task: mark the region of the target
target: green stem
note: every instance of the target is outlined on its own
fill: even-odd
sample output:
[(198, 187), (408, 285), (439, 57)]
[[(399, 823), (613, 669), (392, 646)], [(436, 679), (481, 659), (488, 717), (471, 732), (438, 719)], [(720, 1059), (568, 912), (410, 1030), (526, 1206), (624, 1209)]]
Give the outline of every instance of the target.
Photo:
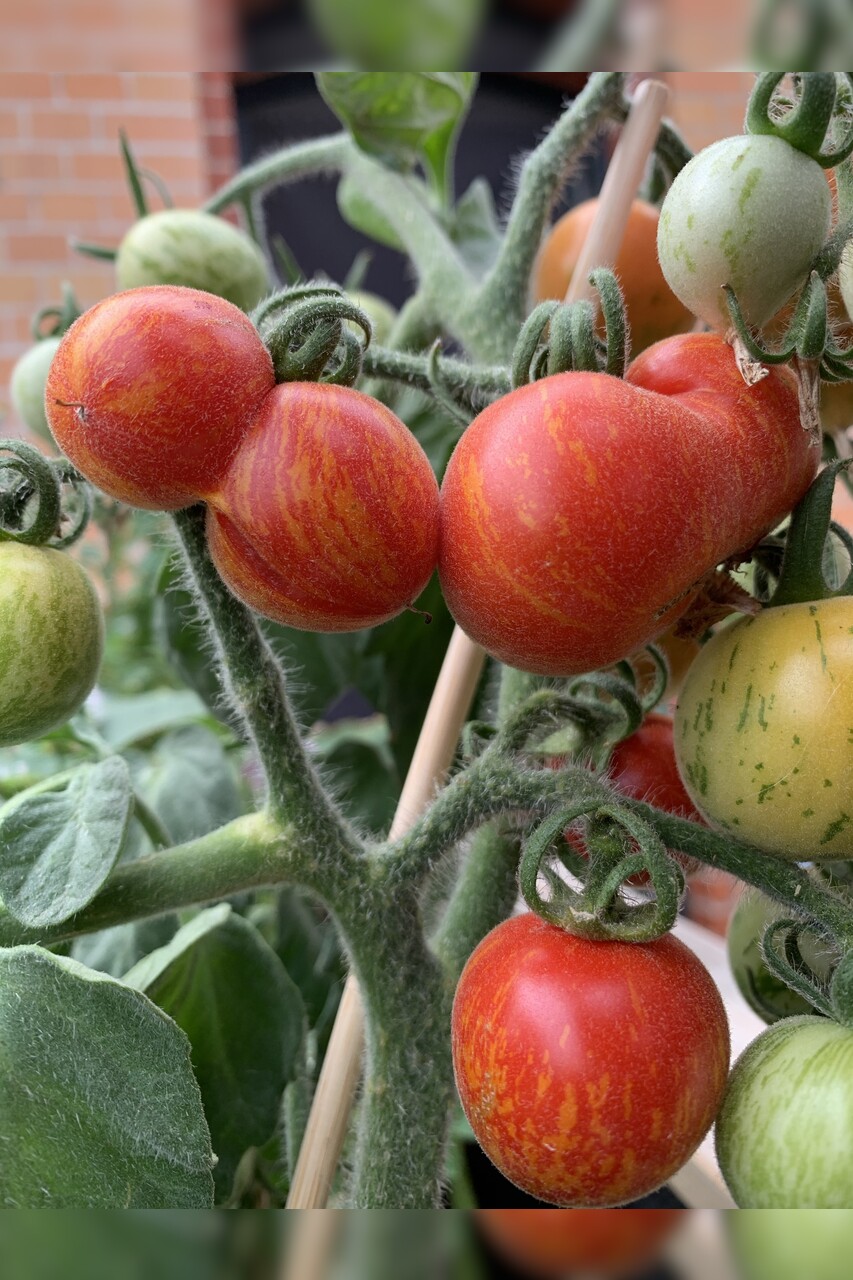
[(134, 791), (134, 815), (142, 828), (148, 836), (155, 850), (169, 848), (174, 842), (156, 813), (141, 796), (138, 791)]
[[(97, 896), (78, 913), (60, 924), (41, 929), (25, 927), (0, 907), (0, 947), (33, 943), (50, 944), (115, 926), (213, 902), (244, 891), (291, 880), (301, 859), (302, 842), (294, 828), (273, 821), (267, 813), (257, 813), (239, 818), (210, 834), (116, 867)], [(307, 868), (301, 866), (301, 881)]]
[(508, 360), (527, 310), (529, 282), (536, 255), (554, 203), (564, 183), (570, 166), (588, 145), (606, 120), (617, 114), (623, 97), (624, 74), (617, 72), (595, 72), (590, 78), (585, 88), (525, 162), (503, 243), (496, 262), (482, 286), (472, 298), (468, 296), (465, 310), (456, 322), (460, 334), (470, 332), (469, 348), (479, 359)]
[(449, 989), (454, 990), (463, 968), (474, 949), (492, 928), (510, 915), (518, 895), (517, 872), (520, 856), (520, 836), (500, 820), (483, 826), (473, 837), (463, 866), (441, 922), (432, 939), (432, 947), (441, 962)]
[(342, 133), (288, 146), (248, 166), (211, 196), (202, 208), (211, 213), (218, 213), (258, 191), (277, 183), (294, 180), (321, 173), (336, 173), (344, 169), (352, 150), (352, 144), (348, 134)]
[(255, 615), (232, 595), (219, 576), (207, 550), (204, 507), (200, 505), (174, 513), (174, 522), (180, 537), (186, 567), (212, 631), (221, 663), (224, 688), (256, 747), (268, 783), (270, 812), (283, 821), (296, 823), (322, 863), (333, 867), (339, 859), (361, 854), (361, 844), (325, 791), (302, 743), (286, 691), (284, 673), (262, 633)]
[[(472, 404), (483, 403), (508, 393), (510, 387), (508, 371), (502, 367), (479, 367), (447, 357), (439, 357), (438, 361), (442, 376), (455, 393), (465, 396)], [(363, 371), (367, 375), (404, 383), (428, 393), (431, 389), (427, 357), (404, 351), (394, 351), (386, 347), (371, 345), (363, 355)]]

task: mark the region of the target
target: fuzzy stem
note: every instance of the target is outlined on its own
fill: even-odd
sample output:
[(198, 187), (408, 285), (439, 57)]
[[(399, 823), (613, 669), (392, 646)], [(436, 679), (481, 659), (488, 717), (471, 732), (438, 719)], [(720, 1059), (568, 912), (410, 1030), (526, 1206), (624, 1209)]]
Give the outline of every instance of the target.
[(440, 924), (432, 940), (432, 946), (442, 965), (449, 988), (454, 990), (464, 966), (475, 947), (495, 925), (510, 915), (517, 897), (517, 871), (520, 855), (520, 837), (503, 823), (497, 820), (484, 826), (473, 836), (463, 867)]
[[(276, 823), (264, 812), (241, 817), (214, 832), (181, 845), (118, 866), (97, 895), (83, 909), (62, 923), (42, 928), (25, 927), (0, 907), (0, 947), (34, 943), (49, 944), (119, 925), (217, 901), (237, 893), (290, 880), (301, 861), (302, 844), (293, 827)], [(299, 880), (304, 880), (308, 868), (301, 865)]]
[(362, 847), (324, 789), (304, 749), (286, 692), (284, 675), (252, 612), (233, 596), (219, 576), (207, 550), (204, 506), (198, 505), (173, 514), (188, 572), (210, 626), (221, 663), (224, 687), (234, 708), (238, 711), (255, 746), (266, 775), (271, 813), (284, 821), (296, 823), (325, 865), (334, 866), (339, 856), (359, 854)]
[[(471, 402), (483, 402), (507, 394), (510, 388), (508, 371), (502, 367), (478, 367), (447, 357), (439, 357), (439, 366), (443, 377), (455, 393), (464, 395)], [(386, 347), (370, 345), (363, 354), (363, 373), (376, 377), (402, 382), (428, 393), (431, 389), (427, 357), (408, 352), (391, 350)]]
[(212, 213), (219, 213), (234, 203), (239, 202), (273, 184), (295, 180), (320, 173), (337, 173), (344, 169), (353, 148), (349, 135), (341, 133), (288, 146), (248, 166), (211, 196), (201, 208)]
[(482, 287), (468, 303), (458, 323), (460, 332), (471, 330), (473, 337), (468, 346), (479, 359), (508, 360), (527, 309), (529, 282), (536, 255), (554, 203), (563, 185), (569, 167), (589, 144), (606, 119), (615, 117), (622, 99), (625, 74), (597, 72), (591, 75), (587, 85), (525, 162), (503, 243), (497, 259)]

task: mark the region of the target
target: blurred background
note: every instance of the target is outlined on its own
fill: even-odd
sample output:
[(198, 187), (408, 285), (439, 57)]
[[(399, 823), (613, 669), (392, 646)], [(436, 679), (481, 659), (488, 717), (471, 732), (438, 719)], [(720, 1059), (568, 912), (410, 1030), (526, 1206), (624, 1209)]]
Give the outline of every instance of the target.
[(853, 22), (849, 0), (149, 0), (142, 6), (131, 0), (32, 0), (24, 6), (4, 0), (0, 70), (25, 67), (157, 70), (239, 68), (246, 70), (316, 68), (319, 64), (391, 69), (467, 68), (518, 69), (559, 72), (597, 68), (733, 68), (746, 65), (771, 68), (841, 69), (850, 64)]

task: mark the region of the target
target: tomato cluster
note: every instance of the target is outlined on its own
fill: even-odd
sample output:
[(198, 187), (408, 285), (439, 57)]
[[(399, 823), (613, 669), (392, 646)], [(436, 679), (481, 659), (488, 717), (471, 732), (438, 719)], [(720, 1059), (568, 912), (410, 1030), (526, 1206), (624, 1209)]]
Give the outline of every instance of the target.
[(368, 627), (391, 618), (416, 599), (436, 567), (438, 538), (438, 486), (424, 451), (402, 422), (378, 401), (347, 387), (302, 383), (276, 385), (271, 358), (249, 318), (233, 304), (207, 293), (174, 286), (150, 286), (105, 298), (77, 321), (63, 338), (50, 369), (45, 402), (54, 437), (72, 462), (103, 491), (134, 506), (172, 511), (201, 500), (208, 504), (209, 549), (224, 579), (241, 599), (281, 623), (312, 630), (339, 631)]

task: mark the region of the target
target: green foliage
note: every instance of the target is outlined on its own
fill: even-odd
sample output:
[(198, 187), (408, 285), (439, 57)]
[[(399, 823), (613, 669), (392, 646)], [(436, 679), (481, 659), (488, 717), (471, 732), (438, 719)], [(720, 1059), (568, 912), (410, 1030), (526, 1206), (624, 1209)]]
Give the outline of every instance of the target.
[(121, 853), (132, 807), (132, 792), (127, 764), (118, 756), (99, 763), (81, 765), (69, 773), (57, 775), (13, 797), (0, 810), (0, 893), (6, 906), (21, 922), (34, 927), (62, 922), (88, 903), (105, 881)]
[(0, 1134), (0, 1202), (11, 1208), (204, 1208), (211, 1204), (213, 1187), (210, 1142), (198, 1088), (190, 1068), (188, 1040), (175, 1024), (139, 993), (72, 960), (55, 957), (35, 946), (0, 950)]
[(217, 1161), (214, 1176), (219, 1201), (229, 1197), (239, 1159), (248, 1148), (267, 1142), (277, 1122), (284, 1087), (296, 1076), (301, 1063), (306, 1015), (298, 989), (277, 957), (253, 926), (224, 904), (200, 913), (164, 946), (139, 962), (125, 977), (125, 983), (144, 992), (177, 1022), (191, 1042), (193, 1067), (200, 1089)]

